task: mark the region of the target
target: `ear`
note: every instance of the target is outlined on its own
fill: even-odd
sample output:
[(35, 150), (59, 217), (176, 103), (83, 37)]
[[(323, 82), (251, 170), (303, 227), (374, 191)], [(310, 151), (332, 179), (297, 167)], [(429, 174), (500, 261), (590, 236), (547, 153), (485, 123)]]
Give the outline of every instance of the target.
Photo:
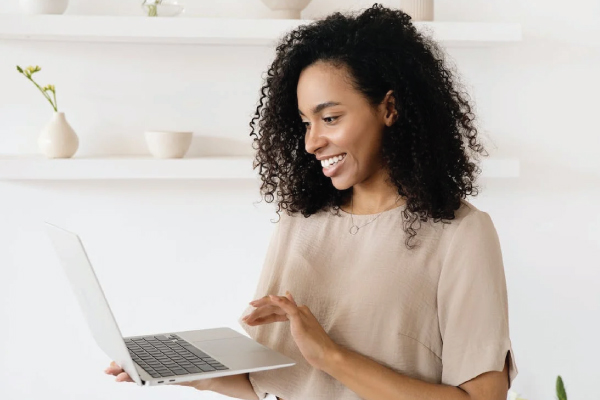
[(386, 95), (382, 103), (384, 110), (384, 121), (383, 121), (385, 125), (390, 126), (394, 124), (398, 117), (398, 114), (396, 110), (396, 100), (393, 94), (393, 90), (389, 90)]

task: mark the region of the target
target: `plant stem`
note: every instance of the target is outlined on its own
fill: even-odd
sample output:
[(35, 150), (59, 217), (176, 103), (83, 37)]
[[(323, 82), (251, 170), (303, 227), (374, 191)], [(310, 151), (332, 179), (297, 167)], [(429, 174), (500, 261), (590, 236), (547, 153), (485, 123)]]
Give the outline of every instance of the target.
[(57, 111), (57, 107), (54, 104), (50, 98), (46, 93), (31, 77), (32, 76), (26, 76), (29, 80), (33, 82), (36, 86), (42, 93), (45, 96), (52, 106), (55, 112)]
[(156, 2), (152, 5), (148, 5), (148, 12), (149, 10), (148, 16), (154, 16), (154, 17), (158, 15), (157, 8), (157, 4), (161, 4), (162, 0), (156, 0)]

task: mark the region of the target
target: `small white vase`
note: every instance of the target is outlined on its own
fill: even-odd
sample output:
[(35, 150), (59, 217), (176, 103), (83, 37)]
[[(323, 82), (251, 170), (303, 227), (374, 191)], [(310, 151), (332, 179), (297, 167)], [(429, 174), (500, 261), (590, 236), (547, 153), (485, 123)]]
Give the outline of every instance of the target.
[(69, 158), (73, 156), (77, 150), (79, 145), (79, 139), (75, 132), (66, 120), (64, 112), (54, 112), (52, 119), (46, 124), (38, 138), (38, 145), (40, 152), (48, 158)]
[(23, 13), (28, 14), (63, 14), (68, 6), (69, 0), (20, 0), (20, 6)]
[(406, 13), (411, 16), (413, 21), (433, 21), (434, 15), (434, 0), (400, 0), (400, 9)]

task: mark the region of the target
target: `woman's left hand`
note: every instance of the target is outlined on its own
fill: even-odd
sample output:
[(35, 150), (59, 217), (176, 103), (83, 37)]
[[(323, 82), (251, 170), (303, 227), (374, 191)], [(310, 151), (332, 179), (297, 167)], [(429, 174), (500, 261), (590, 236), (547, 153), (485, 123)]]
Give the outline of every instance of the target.
[(250, 326), (290, 320), (290, 324), (291, 334), (300, 351), (309, 364), (311, 364), (315, 369), (323, 370), (325, 366), (338, 347), (330, 338), (307, 306), (298, 306), (290, 293), (286, 291), (286, 296), (278, 296), (270, 295), (249, 303), (257, 308), (242, 320)]

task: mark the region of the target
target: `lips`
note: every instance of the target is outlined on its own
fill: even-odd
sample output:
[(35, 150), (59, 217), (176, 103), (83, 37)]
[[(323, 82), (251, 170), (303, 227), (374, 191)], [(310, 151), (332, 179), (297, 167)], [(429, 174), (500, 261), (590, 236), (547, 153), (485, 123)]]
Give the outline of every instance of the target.
[(330, 177), (337, 175), (339, 171), (344, 164), (346, 159), (347, 159), (347, 154), (341, 159), (343, 160), (338, 161), (332, 166), (327, 167), (323, 167), (322, 170), (325, 176)]

